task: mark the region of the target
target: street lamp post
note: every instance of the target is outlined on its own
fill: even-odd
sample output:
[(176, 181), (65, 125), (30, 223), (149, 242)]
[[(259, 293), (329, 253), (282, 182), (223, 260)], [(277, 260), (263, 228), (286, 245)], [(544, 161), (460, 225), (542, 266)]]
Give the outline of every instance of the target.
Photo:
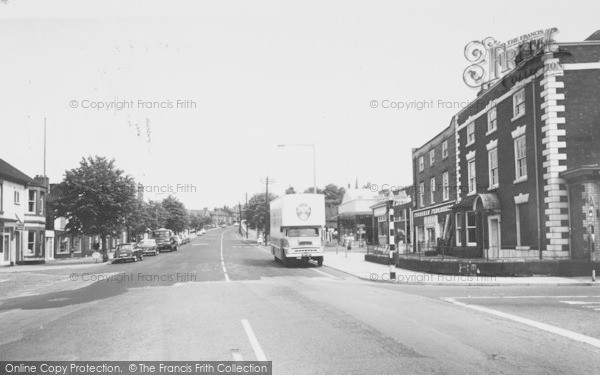
[(316, 173), (316, 145), (317, 144), (314, 143), (310, 144), (280, 144), (276, 146), (281, 147), (292, 146), (299, 147), (312, 147), (313, 155), (313, 193), (317, 194)]

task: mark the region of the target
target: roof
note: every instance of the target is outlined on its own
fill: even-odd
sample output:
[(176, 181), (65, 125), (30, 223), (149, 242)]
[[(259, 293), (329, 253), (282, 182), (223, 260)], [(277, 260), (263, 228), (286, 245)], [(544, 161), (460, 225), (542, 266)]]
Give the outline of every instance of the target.
[(0, 159), (0, 177), (1, 177), (7, 180), (21, 183), (26, 184), (34, 183), (34, 180), (13, 166), (2, 159)]
[(365, 189), (348, 189), (345, 191), (341, 205), (357, 200), (373, 200), (373, 201), (377, 200), (378, 192), (374, 192), (370, 189), (363, 188)]
[(600, 30), (597, 30), (591, 35), (587, 38), (586, 37), (585, 41), (599, 41), (600, 39)]

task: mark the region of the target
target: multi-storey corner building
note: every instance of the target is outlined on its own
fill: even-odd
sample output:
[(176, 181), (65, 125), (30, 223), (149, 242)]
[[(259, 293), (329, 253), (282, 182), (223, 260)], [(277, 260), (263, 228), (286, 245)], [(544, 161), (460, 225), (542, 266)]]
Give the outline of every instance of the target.
[(11, 265), (28, 262), (45, 262), (45, 201), (47, 189), (47, 180), (39, 175), (32, 179), (22, 172), (0, 158), (0, 265)]
[(412, 222), (414, 237), (413, 244), (415, 251), (433, 250), (440, 241), (449, 241), (452, 234), (450, 226), (451, 222), (451, 212), (457, 197), (456, 186), (456, 168), (455, 123), (454, 118), (448, 127), (422, 146), (413, 150), (412, 156), (413, 172), (413, 182), (415, 197), (412, 214), (413, 218)]
[(453, 243), (455, 252), (465, 256), (500, 258), (556, 258), (589, 259), (594, 239), (593, 233), (598, 233), (598, 198), (600, 175), (600, 40), (597, 36), (577, 43), (555, 43), (548, 45), (517, 62), (516, 68), (480, 94), (474, 102), (456, 115), (456, 183), (459, 194), (454, 209), (454, 224)]

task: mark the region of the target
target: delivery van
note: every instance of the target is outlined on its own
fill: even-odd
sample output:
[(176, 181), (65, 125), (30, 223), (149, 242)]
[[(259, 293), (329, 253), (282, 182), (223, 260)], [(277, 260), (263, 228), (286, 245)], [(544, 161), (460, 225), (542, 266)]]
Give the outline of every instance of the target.
[(275, 259), (281, 261), (286, 268), (294, 260), (307, 263), (311, 260), (316, 261), (319, 267), (323, 265), (324, 251), (322, 241), (322, 231), (325, 225), (325, 200), (323, 194), (286, 194), (270, 202), (270, 232), (268, 241)]

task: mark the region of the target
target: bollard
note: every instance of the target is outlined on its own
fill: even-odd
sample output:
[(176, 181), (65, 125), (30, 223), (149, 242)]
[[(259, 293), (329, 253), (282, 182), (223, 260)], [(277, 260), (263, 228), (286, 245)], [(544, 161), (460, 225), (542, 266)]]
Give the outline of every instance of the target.
[(390, 280), (395, 280), (396, 278), (395, 266), (394, 264), (393, 257), (394, 251), (391, 250), (389, 253), (390, 255), (390, 260), (389, 264), (390, 270)]
[(595, 268), (594, 270), (593, 268), (592, 273), (592, 281), (595, 282), (596, 280)]

